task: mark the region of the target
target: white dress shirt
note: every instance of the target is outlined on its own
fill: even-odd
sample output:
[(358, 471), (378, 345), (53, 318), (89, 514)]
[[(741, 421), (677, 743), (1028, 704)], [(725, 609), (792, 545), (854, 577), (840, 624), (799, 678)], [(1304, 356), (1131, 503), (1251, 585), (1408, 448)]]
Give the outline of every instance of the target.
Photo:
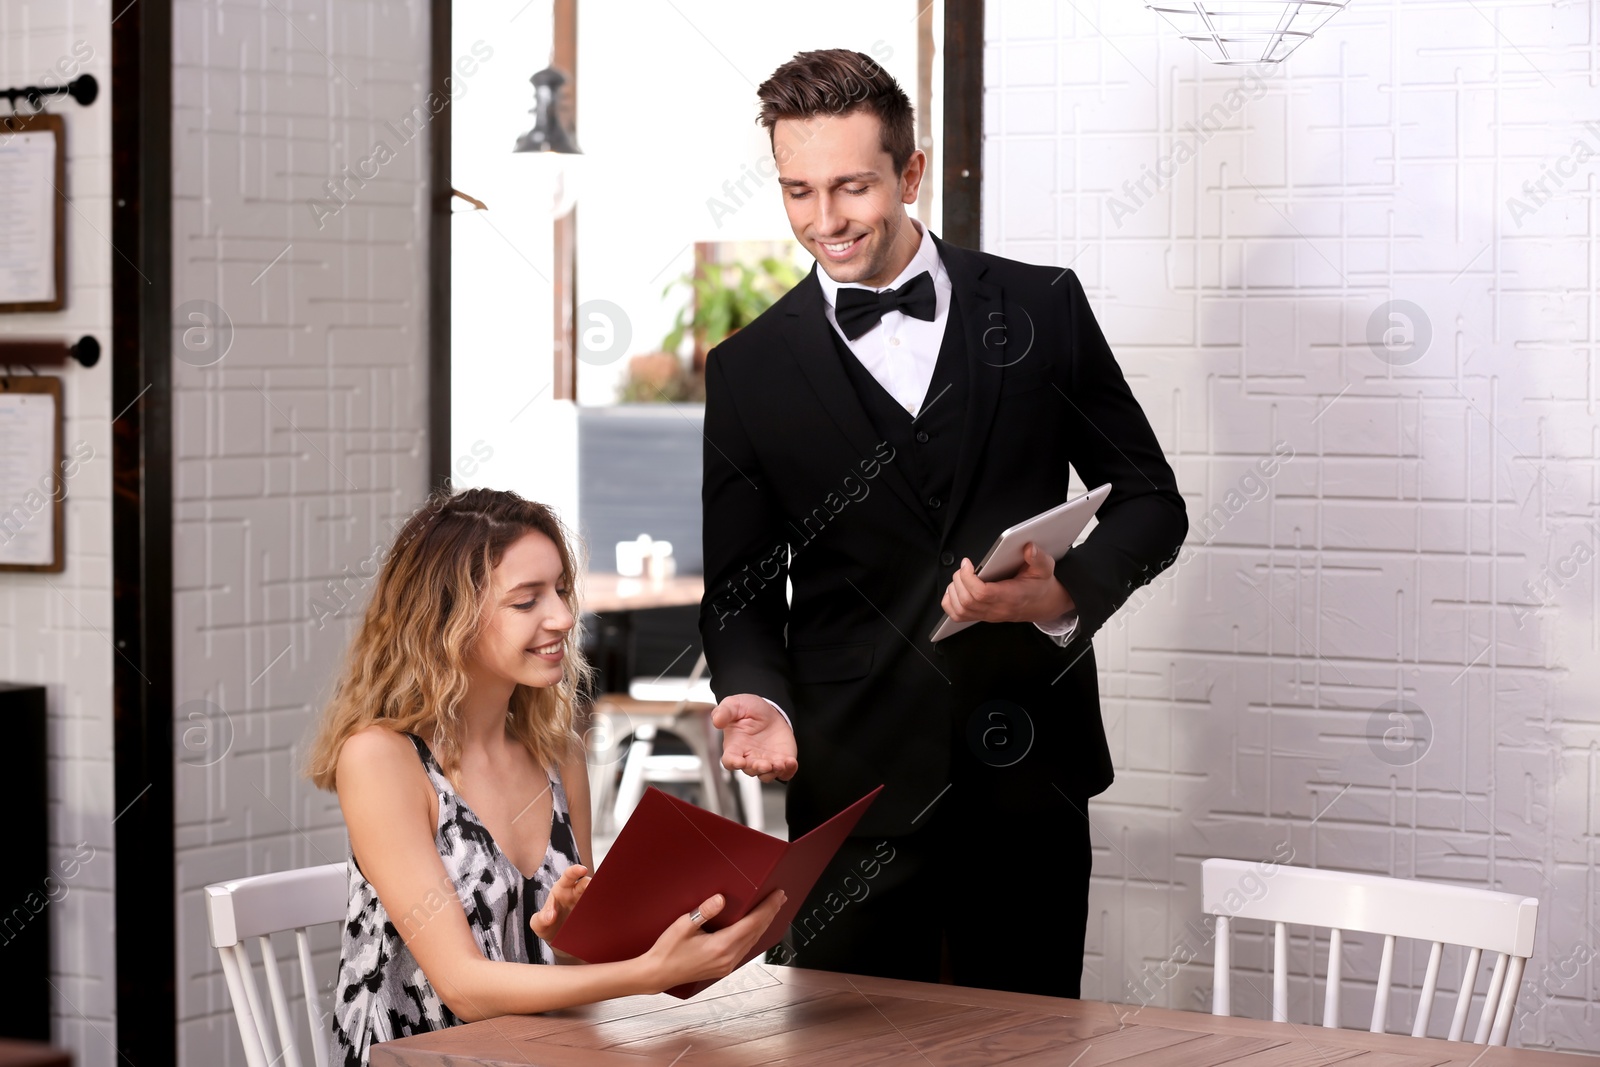
[(945, 331), (952, 298), (952, 286), (929, 232), (914, 219), (910, 221), (921, 233), (921, 242), (909, 265), (887, 286), (875, 288), (853, 285), (847, 287), (876, 292), (899, 288), (924, 271), (931, 275), (936, 299), (935, 318), (930, 321), (911, 316), (898, 309), (886, 310), (880, 322), (852, 341), (837, 324), (835, 307), (838, 290), (847, 286), (834, 280), (819, 266), (817, 275), (823, 294), (827, 319), (862, 365), (914, 418), (918, 415), (932, 379)]

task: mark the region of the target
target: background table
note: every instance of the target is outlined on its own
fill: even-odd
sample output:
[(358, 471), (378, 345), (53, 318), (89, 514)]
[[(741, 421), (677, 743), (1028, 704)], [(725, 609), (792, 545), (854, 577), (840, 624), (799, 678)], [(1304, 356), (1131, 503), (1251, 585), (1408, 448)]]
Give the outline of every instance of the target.
[(1194, 1067), (1239, 1063), (1251, 1067), (1427, 1067), (1431, 1065), (1494, 1067), (1593, 1067), (1598, 1058), (1231, 1018), (1186, 1012), (868, 978), (753, 964), (687, 1002), (659, 996), (635, 997), (544, 1015), (502, 1017), (372, 1047), (370, 1067), (460, 1067), (465, 1064), (617, 1067), (782, 1064), (873, 1065), (1027, 1065), (1083, 1067), (1114, 1063)]
[(704, 582), (702, 574), (678, 575), (658, 581), (651, 578), (627, 578), (609, 572), (589, 571), (583, 575), (581, 587), (583, 610), (603, 615), (659, 607), (699, 605), (703, 594)]
[[(638, 674), (640, 666), (635, 637), (635, 612), (666, 608), (698, 608), (704, 589), (703, 575), (678, 575), (658, 581), (650, 578), (624, 578), (613, 573), (588, 571), (580, 581), (581, 609), (599, 617), (593, 635), (592, 660), (600, 672), (599, 689), (626, 693), (628, 684)], [(673, 665), (657, 664), (651, 669), (658, 672), (667, 666), (674, 674), (688, 676), (698, 651), (698, 634), (692, 621), (685, 621), (684, 626), (690, 645)]]

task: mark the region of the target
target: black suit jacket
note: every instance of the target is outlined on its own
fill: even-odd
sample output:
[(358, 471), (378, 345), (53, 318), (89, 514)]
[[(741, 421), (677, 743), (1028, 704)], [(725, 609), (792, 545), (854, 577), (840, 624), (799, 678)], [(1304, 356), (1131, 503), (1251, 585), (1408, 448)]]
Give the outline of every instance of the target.
[[(716, 696), (751, 693), (773, 700), (792, 716), (800, 766), (788, 792), (790, 833), (803, 833), (880, 783), (888, 786), (856, 830), (874, 836), (909, 832), (954, 784), (953, 802), (983, 804), (999, 817), (1046, 816), (1106, 789), (1114, 776), (1100, 713), (1091, 637), (1130, 594), (1172, 562), (1188, 528), (1184, 505), (1158, 441), (1112, 356), (1075, 274), (935, 242), (965, 324), (968, 403), (951, 499), (936, 512), (924, 507), (893, 447), (881, 440), (840, 364), (815, 270), (758, 319), (712, 350), (707, 365), (703, 494), (706, 591), (699, 623)], [(936, 645), (929, 641), (945, 590), (963, 555), (977, 561), (1006, 526), (1067, 500), (1069, 464), (1087, 486), (1113, 485), (1089, 537), (1058, 561), (1055, 572), (1077, 603), (1080, 621), (1072, 640), (1063, 648), (1030, 623), (978, 624)]]

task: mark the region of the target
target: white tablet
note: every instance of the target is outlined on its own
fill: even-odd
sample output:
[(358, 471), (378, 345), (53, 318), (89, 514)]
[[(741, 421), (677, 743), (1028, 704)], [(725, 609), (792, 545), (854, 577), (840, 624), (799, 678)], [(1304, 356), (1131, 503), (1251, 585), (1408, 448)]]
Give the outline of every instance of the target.
[[(979, 577), (987, 581), (1003, 580), (1014, 576), (1024, 568), (1024, 547), (1032, 541), (1056, 562), (1067, 553), (1111, 490), (1111, 483), (1105, 483), (1085, 494), (1004, 530), (975, 569)], [(934, 643), (974, 625), (972, 621), (956, 622), (945, 616), (930, 635)]]

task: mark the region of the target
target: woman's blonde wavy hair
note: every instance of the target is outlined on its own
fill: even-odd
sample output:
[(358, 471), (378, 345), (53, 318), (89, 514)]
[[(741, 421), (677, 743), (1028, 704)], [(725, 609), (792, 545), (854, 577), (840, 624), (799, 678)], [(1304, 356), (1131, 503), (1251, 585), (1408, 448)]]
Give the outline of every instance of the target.
[(321, 789), (336, 790), (336, 766), (343, 743), (356, 732), (374, 723), (403, 734), (430, 728), (428, 739), (445, 774), (459, 786), (460, 730), (459, 708), (468, 690), (467, 660), (480, 631), (494, 571), (509, 545), (531, 531), (545, 534), (555, 544), (563, 567), (564, 601), (576, 621), (566, 637), (563, 680), (548, 689), (516, 685), (509, 702), (507, 727), (548, 771), (576, 750), (575, 703), (592, 675), (581, 651), (576, 569), (564, 527), (549, 508), (508, 491), (475, 488), (456, 493), (440, 490), (406, 522), (384, 560), (362, 622), (347, 651), (344, 666), (307, 757), (305, 773)]

